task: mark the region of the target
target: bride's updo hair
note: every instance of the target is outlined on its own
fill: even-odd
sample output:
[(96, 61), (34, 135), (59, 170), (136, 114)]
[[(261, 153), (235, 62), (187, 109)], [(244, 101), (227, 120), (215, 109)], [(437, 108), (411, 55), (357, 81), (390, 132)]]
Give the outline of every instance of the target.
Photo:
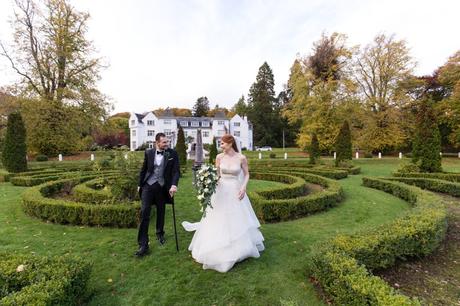
[(222, 136), (221, 141), (222, 141), (228, 144), (231, 144), (235, 152), (239, 152), (239, 150), (238, 150), (235, 138), (230, 134), (226, 134)]

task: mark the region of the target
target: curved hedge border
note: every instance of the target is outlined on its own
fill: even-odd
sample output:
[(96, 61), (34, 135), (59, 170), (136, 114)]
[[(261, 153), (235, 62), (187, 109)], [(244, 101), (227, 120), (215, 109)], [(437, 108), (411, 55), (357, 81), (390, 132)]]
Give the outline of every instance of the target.
[(73, 189), (73, 195), (76, 201), (88, 203), (99, 204), (105, 204), (113, 202), (113, 196), (109, 189), (105, 189), (99, 190), (93, 188), (97, 184), (104, 183), (109, 177), (103, 178), (98, 178), (87, 181), (77, 185)]
[(19, 186), (24, 186), (26, 187), (35, 186), (46, 182), (53, 181), (60, 179), (69, 178), (80, 176), (97, 175), (105, 175), (114, 173), (114, 170), (107, 171), (103, 171), (99, 172), (95, 171), (80, 171), (62, 172), (42, 173), (35, 175), (31, 175), (25, 176), (27, 175), (15, 176), (10, 178), (10, 182), (14, 185)]
[[(266, 199), (263, 195), (271, 191), (249, 192), (248, 195), (251, 199), (252, 205), (259, 220), (263, 222), (276, 222), (290, 220), (306, 216), (319, 211), (325, 210), (336, 205), (342, 200), (344, 196), (342, 188), (336, 181), (313, 174), (303, 173), (295, 173), (294, 175), (300, 177), (309, 182), (321, 185), (327, 189), (321, 192), (289, 199)], [(271, 180), (276, 181), (280, 174), (272, 173), (263, 173), (251, 172), (251, 177), (257, 179)]]
[[(9, 254), (7, 253), (0, 253), (0, 305), (10, 306), (17, 305), (76, 305), (80, 303), (79, 299), (86, 294), (86, 286), (90, 275), (91, 267), (88, 263), (78, 258), (66, 256), (53, 257), (53, 258)], [(16, 271), (22, 265), (23, 270)]]
[(437, 179), (433, 179), (418, 177), (397, 177), (395, 178), (386, 178), (389, 180), (393, 180), (397, 181), (411, 185), (414, 185), (420, 188), (425, 189), (432, 191), (437, 192), (448, 194), (455, 197), (460, 197), (460, 183), (448, 181)]
[(283, 183), (288, 185), (280, 187), (274, 187), (268, 190), (261, 191), (257, 192), (257, 194), (268, 200), (277, 199), (289, 199), (294, 198), (305, 195), (307, 191), (306, 181), (304, 179), (290, 175), (284, 174), (260, 173), (254, 172), (256, 173), (251, 173), (251, 178), (259, 180), (263, 180), (272, 181)]
[(22, 196), (23, 202), (23, 210), (29, 215), (51, 222), (64, 224), (119, 227), (137, 227), (140, 206), (136, 202), (119, 204), (103, 205), (97, 205), (85, 203), (48, 198), (50, 196), (58, 192), (66, 185), (72, 187), (83, 182), (94, 178), (94, 176), (88, 176), (86, 177), (81, 177), (65, 179), (50, 182), (30, 188), (24, 192)]
[(432, 253), (438, 246), (445, 236), (447, 227), (446, 211), (440, 197), (412, 186), (379, 178), (371, 178), (363, 177), (363, 185), (381, 190), (408, 201), (414, 207), (408, 213), (392, 222), (381, 226), (373, 230), (351, 235), (340, 235), (316, 247), (316, 251), (313, 256), (312, 273), (327, 293), (334, 298), (335, 304), (342, 305), (420, 305), (420, 301), (399, 294), (383, 280), (371, 274), (371, 270), (392, 266), (396, 260), (416, 256), (422, 256)]
[(399, 173), (395, 172), (394, 174), (393, 172), (393, 176), (398, 177), (402, 177), (421, 178), (437, 179), (455, 182), (460, 182), (460, 173)]

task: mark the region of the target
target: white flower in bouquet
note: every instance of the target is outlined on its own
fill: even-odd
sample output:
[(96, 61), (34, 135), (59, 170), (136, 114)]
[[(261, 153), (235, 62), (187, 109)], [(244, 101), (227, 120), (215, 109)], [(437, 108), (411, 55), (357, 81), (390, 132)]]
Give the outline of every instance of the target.
[(217, 169), (212, 165), (207, 164), (203, 164), (199, 170), (196, 173), (195, 183), (194, 184), (197, 189), (198, 194), (197, 198), (200, 202), (200, 210), (205, 216), (206, 212), (206, 208), (208, 207), (212, 208), (211, 201), (211, 197), (214, 193), (217, 185), (218, 178), (217, 173)]

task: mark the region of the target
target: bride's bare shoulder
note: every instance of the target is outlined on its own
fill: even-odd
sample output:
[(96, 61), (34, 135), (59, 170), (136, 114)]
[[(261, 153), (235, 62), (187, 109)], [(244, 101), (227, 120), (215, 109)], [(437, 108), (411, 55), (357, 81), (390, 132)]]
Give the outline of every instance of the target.
[(239, 157), (242, 162), (247, 162), (247, 159), (245, 155), (241, 153), (239, 153)]
[(220, 160), (223, 156), (223, 153), (220, 153), (216, 155), (216, 159)]

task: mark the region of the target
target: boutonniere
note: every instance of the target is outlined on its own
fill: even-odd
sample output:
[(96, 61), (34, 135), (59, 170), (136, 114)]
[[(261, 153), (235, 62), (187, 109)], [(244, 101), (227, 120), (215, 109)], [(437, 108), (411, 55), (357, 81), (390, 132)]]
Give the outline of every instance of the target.
[(165, 150), (164, 155), (165, 160), (168, 160), (169, 154), (169, 153), (170, 152), (166, 151)]

